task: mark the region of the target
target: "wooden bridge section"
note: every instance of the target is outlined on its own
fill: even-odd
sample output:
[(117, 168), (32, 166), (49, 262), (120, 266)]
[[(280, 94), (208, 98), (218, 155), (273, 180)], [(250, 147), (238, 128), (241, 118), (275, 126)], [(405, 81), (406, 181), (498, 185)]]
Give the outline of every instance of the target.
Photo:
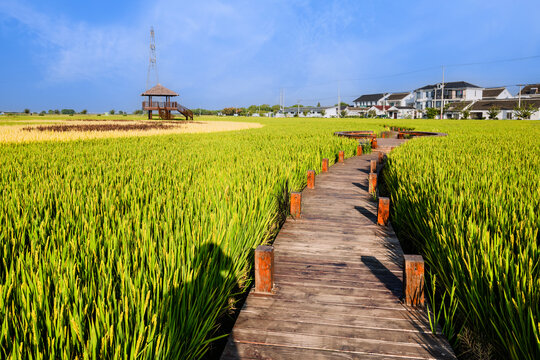
[[(406, 359), (455, 359), (452, 349), (443, 335), (434, 335), (430, 330), (425, 311), (412, 310), (402, 304), (403, 252), (391, 226), (377, 226), (377, 204), (368, 191), (368, 177), (371, 161), (379, 158), (375, 153), (353, 157), (329, 167), (328, 172), (316, 175), (314, 189), (305, 189), (302, 193), (301, 218), (288, 219), (274, 242), (275, 293), (271, 295), (250, 294), (240, 313), (221, 359)], [(379, 146), (396, 146), (403, 140), (379, 139)]]

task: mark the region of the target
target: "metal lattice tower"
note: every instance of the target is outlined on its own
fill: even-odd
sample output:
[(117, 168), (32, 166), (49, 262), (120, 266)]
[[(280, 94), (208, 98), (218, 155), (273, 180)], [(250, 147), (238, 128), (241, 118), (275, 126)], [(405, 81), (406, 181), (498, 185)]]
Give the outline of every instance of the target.
[(155, 76), (155, 85), (159, 83), (159, 80), (157, 67), (156, 56), (155, 35), (153, 25), (150, 30), (150, 50), (149, 63), (147, 77), (146, 89), (150, 89), (151, 86), (150, 81), (152, 70), (154, 70)]

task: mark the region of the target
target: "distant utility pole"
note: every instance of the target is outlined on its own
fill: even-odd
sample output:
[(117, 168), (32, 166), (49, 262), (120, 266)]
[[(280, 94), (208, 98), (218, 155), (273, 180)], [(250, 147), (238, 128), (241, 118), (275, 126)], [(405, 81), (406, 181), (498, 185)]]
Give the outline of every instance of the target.
[(440, 115), (440, 119), (443, 119), (443, 115), (444, 97), (444, 66), (442, 66), (442, 76), (441, 93), (441, 100)]
[(301, 99), (298, 99), (297, 104), (297, 116), (300, 117), (299, 115), (300, 111), (299, 113), (299, 107)]
[(520, 109), (521, 105), (521, 96), (522, 86), (524, 85), (520, 84), (519, 86), (518, 101), (518, 106)]
[(337, 111), (337, 117), (340, 118), (340, 110), (341, 106), (340, 93), (340, 85), (338, 81), (338, 101), (337, 108), (336, 113)]

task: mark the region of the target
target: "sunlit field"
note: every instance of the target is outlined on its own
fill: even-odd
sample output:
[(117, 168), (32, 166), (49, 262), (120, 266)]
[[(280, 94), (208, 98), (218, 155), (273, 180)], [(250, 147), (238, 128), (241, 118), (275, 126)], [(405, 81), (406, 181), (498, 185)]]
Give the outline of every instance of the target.
[(148, 120), (141, 116), (133, 115), (127, 116), (117, 115), (107, 116), (85, 115), (64, 116), (60, 115), (32, 116), (18, 116), (0, 117), (0, 143), (21, 143), (45, 141), (66, 141), (105, 138), (113, 138), (135, 136), (146, 136), (187, 133), (202, 133), (239, 130), (251, 128), (262, 127), (259, 123), (227, 121), (231, 118), (222, 121), (186, 121), (179, 119), (166, 121), (158, 120)]
[[(540, 207), (540, 123), (532, 121), (373, 120), (359, 119), (269, 118), (203, 117), (193, 120), (218, 127), (231, 121), (256, 128), (200, 134), (154, 134), (150, 136), (13, 143), (0, 143), (0, 306), (0, 358), (68, 359), (83, 358), (159, 358), (196, 359), (204, 355), (220, 332), (219, 323), (234, 305), (233, 297), (249, 289), (253, 248), (273, 239), (285, 215), (288, 192), (304, 188), (306, 169), (320, 170), (322, 157), (334, 164), (339, 150), (345, 150), (346, 158), (354, 155), (357, 142), (332, 135), (335, 131), (356, 130), (385, 131), (384, 124), (449, 133), (445, 138), (414, 139), (390, 153), (384, 176), (392, 199), (392, 222), (406, 247), (424, 255), (437, 288), (436, 301), (445, 296), (444, 307), (435, 302), (435, 314), (451, 312), (438, 318), (455, 346), (464, 332), (502, 358), (531, 359), (540, 357), (540, 295), (538, 234)], [(64, 118), (35, 117), (26, 119), (0, 120), (0, 132), (20, 121), (19, 127), (66, 123)], [(146, 120), (120, 116), (118, 120)], [(69, 137), (71, 132), (62, 132), (57, 135)]]

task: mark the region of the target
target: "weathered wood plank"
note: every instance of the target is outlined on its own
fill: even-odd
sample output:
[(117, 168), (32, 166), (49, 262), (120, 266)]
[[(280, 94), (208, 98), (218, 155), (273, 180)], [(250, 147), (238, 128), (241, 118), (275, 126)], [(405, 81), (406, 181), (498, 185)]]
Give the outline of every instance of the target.
[[(328, 172), (316, 176), (314, 189), (305, 189), (302, 193), (302, 209), (300, 219), (288, 218), (274, 242), (275, 294), (270, 296), (249, 296), (241, 311), (221, 359), (432, 359), (456, 359), (449, 344), (440, 334), (432, 334), (425, 311), (411, 311), (402, 304), (403, 251), (390, 223), (385, 228), (377, 225), (377, 204), (368, 193), (368, 177), (370, 161), (379, 158), (376, 154), (346, 159), (344, 163), (329, 167)], [(384, 138), (379, 145), (384, 146)]]

